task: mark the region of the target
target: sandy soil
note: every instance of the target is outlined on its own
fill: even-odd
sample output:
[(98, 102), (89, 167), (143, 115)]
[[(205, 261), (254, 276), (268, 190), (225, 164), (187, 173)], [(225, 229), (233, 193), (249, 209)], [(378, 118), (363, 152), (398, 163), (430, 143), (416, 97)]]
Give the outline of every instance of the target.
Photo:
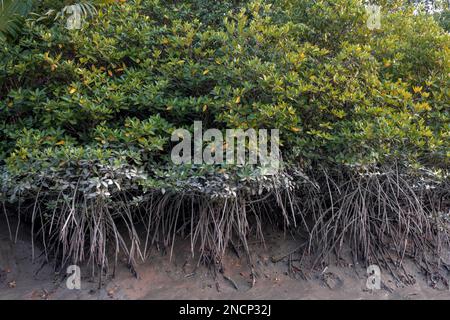
[(407, 271), (415, 280), (414, 284), (406, 286), (395, 279), (386, 271), (382, 270), (382, 289), (373, 291), (367, 290), (365, 268), (343, 262), (338, 265), (323, 266), (316, 270), (306, 272), (294, 257), (289, 264), (289, 258), (282, 259), (278, 262), (273, 262), (273, 258), (281, 257), (295, 249), (299, 243), (278, 232), (272, 232), (266, 239), (266, 248), (257, 242), (251, 243), (256, 281), (252, 287), (251, 268), (244, 257), (238, 257), (239, 250), (229, 252), (225, 258), (223, 272), (216, 275), (209, 269), (203, 266), (197, 267), (197, 260), (192, 258), (189, 243), (185, 241), (178, 241), (174, 248), (174, 253), (171, 260), (169, 256), (155, 250), (147, 261), (137, 266), (138, 278), (134, 277), (122, 261), (119, 265), (114, 278), (108, 280), (102, 288), (98, 290), (98, 282), (90, 278), (88, 270), (82, 269), (82, 290), (68, 290), (65, 283), (65, 275), (55, 273), (51, 263), (46, 263), (38, 248), (34, 248), (36, 260), (32, 262), (32, 247), (29, 233), (25, 224), (20, 228), (17, 243), (10, 241), (8, 230), (4, 221), (0, 219), (0, 299), (450, 299), (450, 291), (444, 288), (433, 288), (411, 262), (406, 264)]

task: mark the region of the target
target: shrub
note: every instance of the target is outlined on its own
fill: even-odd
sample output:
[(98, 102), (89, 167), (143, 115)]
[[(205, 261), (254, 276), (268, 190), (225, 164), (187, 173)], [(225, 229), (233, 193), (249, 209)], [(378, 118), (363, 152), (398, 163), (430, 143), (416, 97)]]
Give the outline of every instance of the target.
[[(42, 230), (56, 230), (53, 240), (62, 239), (66, 258), (84, 261), (83, 240), (90, 229), (91, 261), (106, 267), (106, 234), (114, 234), (115, 244), (131, 256), (140, 255), (138, 237), (132, 225), (143, 217), (157, 238), (169, 246), (179, 225), (190, 226), (194, 243), (200, 238), (202, 254), (212, 253), (211, 261), (219, 261), (232, 234), (237, 234), (244, 243), (249, 233), (258, 230), (273, 208), (277, 208), (277, 223), (293, 226), (301, 216), (311, 234), (311, 242), (323, 253), (351, 235), (357, 256), (369, 261), (377, 255), (370, 240), (401, 235), (401, 239), (416, 239), (422, 230), (404, 230), (410, 224), (425, 225), (435, 247), (444, 237), (435, 235), (447, 231), (437, 227), (449, 205), (444, 198), (435, 199), (425, 177), (444, 192), (448, 177), (449, 155), (449, 35), (427, 14), (413, 14), (412, 8), (396, 2), (383, 8), (381, 30), (368, 30), (365, 9), (358, 0), (320, 1), (245, 1), (211, 4), (198, 0), (178, 2), (150, 0), (134, 0), (105, 7), (80, 30), (65, 30), (63, 22), (27, 21), (20, 40), (2, 44), (0, 78), (0, 162), (3, 174), (3, 196), (10, 201), (35, 201), (30, 214), (34, 222), (39, 215)], [(280, 175), (270, 179), (260, 175), (256, 167), (190, 166), (173, 166), (170, 160), (170, 135), (175, 128), (192, 129), (193, 120), (202, 120), (205, 126), (216, 128), (275, 128), (280, 129), (284, 168)], [(133, 245), (129, 246), (114, 224), (122, 218), (126, 221)], [(354, 217), (360, 214), (372, 228), (360, 228)], [(253, 204), (256, 199), (268, 203), (264, 210)], [(388, 232), (379, 217), (392, 221)], [(395, 251), (400, 255), (406, 244), (399, 244)], [(92, 235), (93, 229), (102, 233), (102, 238)], [(217, 220), (224, 211), (228, 220)], [(256, 219), (255, 229), (248, 219)]]

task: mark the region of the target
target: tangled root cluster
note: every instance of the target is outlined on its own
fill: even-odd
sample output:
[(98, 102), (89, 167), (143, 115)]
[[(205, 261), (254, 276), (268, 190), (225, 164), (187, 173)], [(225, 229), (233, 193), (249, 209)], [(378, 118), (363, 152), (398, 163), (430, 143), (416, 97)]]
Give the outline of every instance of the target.
[(131, 267), (148, 257), (150, 248), (156, 246), (164, 249), (172, 255), (176, 235), (190, 238), (192, 253), (199, 252), (199, 261), (219, 266), (229, 244), (238, 241), (250, 257), (247, 239), (253, 234), (264, 240), (264, 226), (269, 225), (307, 233), (309, 239), (302, 249), (314, 258), (315, 263), (326, 262), (331, 256), (339, 257), (344, 246), (350, 247), (355, 258), (368, 264), (375, 263), (385, 266), (395, 273), (394, 269), (401, 269), (404, 257), (412, 258), (425, 270), (431, 274), (446, 264), (441, 258), (449, 243), (448, 220), (450, 216), (449, 178), (445, 174), (422, 170), (412, 174), (394, 167), (375, 170), (347, 168), (336, 170), (316, 170), (309, 175), (293, 170), (286, 170), (275, 176), (260, 176), (253, 179), (232, 179), (224, 174), (206, 178), (196, 177), (177, 184), (176, 188), (143, 190), (137, 182), (147, 178), (144, 174), (130, 167), (118, 167), (96, 164), (88, 170), (42, 173), (37, 181), (14, 180), (19, 187), (11, 188), (12, 177), (3, 175), (3, 206), (7, 218), (9, 211), (18, 208), (19, 216), (31, 222), (33, 233), (43, 244), (47, 257), (55, 257), (61, 264), (89, 262), (95, 272), (105, 273), (117, 264), (120, 252), (125, 254)]

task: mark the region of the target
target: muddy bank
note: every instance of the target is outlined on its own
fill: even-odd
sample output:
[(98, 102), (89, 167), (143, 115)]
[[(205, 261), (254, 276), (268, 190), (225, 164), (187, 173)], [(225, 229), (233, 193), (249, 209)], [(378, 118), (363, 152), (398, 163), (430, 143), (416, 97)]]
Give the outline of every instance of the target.
[(221, 272), (215, 273), (211, 269), (198, 264), (197, 258), (192, 258), (189, 241), (177, 240), (172, 257), (157, 250), (153, 250), (148, 260), (137, 266), (138, 278), (134, 277), (124, 261), (120, 261), (114, 278), (108, 279), (102, 288), (98, 290), (98, 281), (90, 276), (89, 270), (82, 268), (81, 290), (68, 290), (66, 286), (66, 274), (55, 273), (52, 261), (46, 261), (41, 248), (35, 247), (35, 260), (32, 262), (32, 247), (28, 226), (22, 225), (19, 230), (17, 242), (11, 241), (5, 221), (0, 220), (0, 299), (450, 299), (450, 293), (445, 287), (429, 281), (411, 262), (405, 262), (405, 268), (413, 283), (409, 285), (405, 285), (386, 270), (382, 270), (382, 285), (380, 290), (367, 290), (366, 285), (366, 269), (362, 266), (344, 261), (340, 261), (339, 265), (333, 264), (307, 271), (297, 257), (286, 255), (298, 246), (298, 242), (279, 232), (270, 232), (266, 238), (266, 247), (254, 240), (250, 243), (254, 268), (255, 281), (253, 285), (252, 271), (246, 258), (238, 247), (226, 255)]

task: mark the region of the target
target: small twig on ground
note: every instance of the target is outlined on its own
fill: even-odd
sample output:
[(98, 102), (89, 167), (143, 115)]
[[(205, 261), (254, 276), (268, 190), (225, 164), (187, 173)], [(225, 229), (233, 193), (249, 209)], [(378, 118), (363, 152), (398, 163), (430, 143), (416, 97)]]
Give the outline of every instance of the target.
[(224, 279), (231, 283), (236, 290), (239, 291), (239, 288), (234, 280), (224, 274), (223, 275)]
[(271, 259), (272, 262), (275, 263), (282, 261), (285, 258), (291, 255), (303, 247), (306, 244), (302, 244), (299, 246), (287, 253), (279, 255), (280, 256), (272, 256)]

